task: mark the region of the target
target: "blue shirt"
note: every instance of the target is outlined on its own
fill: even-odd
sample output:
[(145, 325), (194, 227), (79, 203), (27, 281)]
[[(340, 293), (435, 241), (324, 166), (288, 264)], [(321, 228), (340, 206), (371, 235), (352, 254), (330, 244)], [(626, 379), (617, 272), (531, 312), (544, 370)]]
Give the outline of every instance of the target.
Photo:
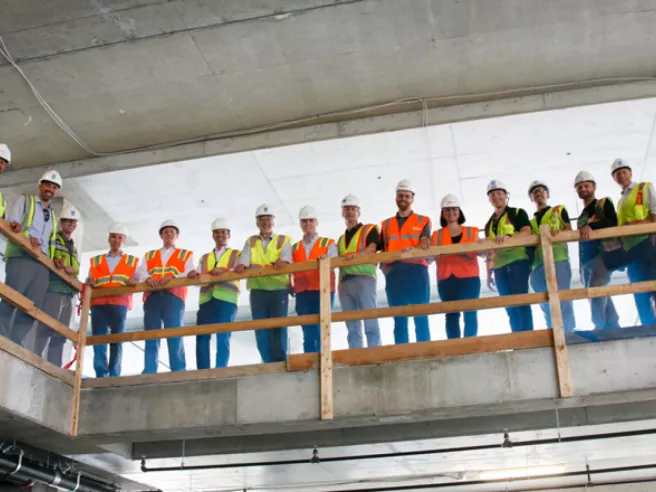
[[(29, 237), (37, 238), (40, 242), (40, 248), (47, 257), (49, 254), (49, 244), (53, 229), (53, 222), (52, 209), (51, 205), (44, 207), (39, 196), (35, 194), (35, 208), (33, 220), (31, 225), (28, 229)], [(22, 224), (26, 213), (25, 206), (25, 196), (21, 195), (12, 206), (7, 222), (17, 222)], [(45, 222), (43, 210), (48, 210), (48, 220)]]

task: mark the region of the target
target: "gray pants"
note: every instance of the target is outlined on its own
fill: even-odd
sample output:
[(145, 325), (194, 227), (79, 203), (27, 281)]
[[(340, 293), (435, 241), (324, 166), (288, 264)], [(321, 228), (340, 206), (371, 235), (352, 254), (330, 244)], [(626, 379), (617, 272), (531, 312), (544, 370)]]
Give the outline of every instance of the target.
[[(366, 309), (373, 309), (377, 307), (377, 302), (376, 279), (365, 275), (358, 275), (349, 277), (340, 283), (338, 289), (338, 294), (341, 306), (343, 311)], [(347, 339), (349, 348), (363, 348), (363, 337), (362, 333), (361, 320), (346, 321), (348, 333)], [(377, 319), (364, 320), (364, 330), (366, 335), (368, 347), (375, 347), (381, 345), (379, 324)]]
[[(24, 256), (7, 259), (5, 284), (29, 299), (41, 310), (43, 306), (43, 302), (49, 283), (49, 271), (45, 266), (28, 256)], [(4, 301), (0, 305), (0, 333), (19, 345), (23, 345), (25, 338), (36, 322), (34, 318), (15, 308), (10, 304)]]
[[(589, 299), (591, 309), (592, 321), (596, 329), (600, 329), (615, 328), (619, 327), (619, 317), (611, 297), (599, 297)], [(600, 254), (580, 266), (581, 279), (585, 287), (596, 287), (608, 285), (611, 279), (611, 273), (606, 267)]]
[[(38, 355), (43, 357), (56, 366), (61, 367), (63, 362), (63, 347), (67, 339), (40, 322), (36, 327), (35, 338), (35, 348), (34, 352)], [(66, 326), (70, 326), (72, 316), (73, 300), (74, 296), (70, 294), (64, 294), (51, 292), (47, 292), (45, 298), (42, 310)], [(47, 356), (43, 353), (47, 349)]]

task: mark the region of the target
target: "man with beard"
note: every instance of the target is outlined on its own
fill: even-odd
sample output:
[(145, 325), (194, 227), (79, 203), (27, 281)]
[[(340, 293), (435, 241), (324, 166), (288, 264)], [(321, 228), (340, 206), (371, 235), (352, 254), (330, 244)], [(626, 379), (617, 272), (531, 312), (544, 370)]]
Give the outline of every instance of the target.
[[(584, 208), (577, 219), (577, 227), (580, 236), (579, 249), (581, 279), (585, 287), (597, 287), (610, 284), (611, 274), (605, 263), (605, 258), (612, 259), (614, 255), (622, 253), (622, 246), (619, 240), (615, 239), (596, 241), (590, 241), (590, 233), (594, 230), (617, 226), (617, 216), (611, 198), (604, 198), (597, 200), (595, 196), (596, 188), (595, 178), (589, 172), (580, 171), (575, 178), (574, 185), (579, 198), (583, 201)], [(598, 297), (589, 299), (593, 323), (596, 329), (619, 328), (619, 318), (611, 297)]]
[[(54, 170), (49, 170), (39, 180), (38, 195), (25, 194), (18, 198), (11, 208), (8, 218), (11, 227), (14, 232), (23, 234), (30, 242), (33, 249), (39, 250), (50, 259), (54, 258), (57, 227), (57, 222), (51, 202), (61, 188), (62, 182), (60, 174)], [(9, 242), (5, 251), (6, 271), (5, 283), (13, 289), (28, 298), (41, 310), (49, 282), (50, 272), (44, 265), (24, 252), (21, 248)], [(3, 301), (0, 305), (0, 320), (3, 334), (19, 345), (23, 345), (25, 337), (36, 322), (33, 318)]]
[[(398, 210), (396, 215), (383, 221), (381, 227), (381, 241), (384, 246), (384, 251), (401, 251), (406, 252), (413, 248), (429, 249), (431, 245), (431, 218), (414, 213), (412, 209), (415, 194), (415, 190), (410, 180), (402, 180), (396, 186), (396, 202)], [(386, 291), (389, 306), (399, 306), (425, 304), (430, 301), (430, 288), (427, 259), (409, 259), (389, 262), (382, 264), (382, 270), (386, 278)], [(396, 344), (409, 343), (408, 320), (406, 316), (394, 317), (394, 336)], [(417, 342), (430, 340), (429, 320), (427, 316), (414, 316), (416, 338)]]

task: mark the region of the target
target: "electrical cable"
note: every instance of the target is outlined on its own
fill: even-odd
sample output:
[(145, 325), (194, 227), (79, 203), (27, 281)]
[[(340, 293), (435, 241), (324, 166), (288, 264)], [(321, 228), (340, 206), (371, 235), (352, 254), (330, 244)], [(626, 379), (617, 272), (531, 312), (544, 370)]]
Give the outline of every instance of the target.
[(411, 96), (384, 103), (347, 110), (331, 112), (263, 125), (247, 129), (203, 135), (199, 137), (111, 152), (105, 152), (97, 151), (83, 141), (48, 104), (11, 55), (0, 35), (0, 52), (19, 73), (25, 81), (39, 103), (57, 126), (83, 149), (90, 154), (97, 157), (104, 157), (146, 151), (160, 150), (177, 146), (219, 139), (251, 135), (298, 125), (304, 125), (330, 118), (357, 115), (389, 107), (407, 104), (422, 103), (422, 113), (421, 126), (428, 126), (428, 102), (444, 102), (456, 100), (482, 98), (517, 94), (532, 91), (582, 86), (599, 85), (614, 83), (626, 83), (656, 80), (656, 76), (614, 77), (609, 77), (589, 79), (567, 83), (560, 83), (526, 86), (510, 89), (481, 93), (467, 93), (455, 95), (429, 97)]

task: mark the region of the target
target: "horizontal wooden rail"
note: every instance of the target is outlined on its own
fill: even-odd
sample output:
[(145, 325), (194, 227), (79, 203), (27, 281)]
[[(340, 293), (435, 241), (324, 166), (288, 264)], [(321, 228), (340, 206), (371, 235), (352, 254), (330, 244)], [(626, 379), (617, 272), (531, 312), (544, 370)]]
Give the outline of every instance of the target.
[(4, 337), (0, 337), (0, 350), (1, 350), (26, 363), (59, 380), (72, 387), (74, 382), (75, 373), (59, 367)]
[(4, 283), (0, 281), (0, 298), (11, 304), (26, 314), (32, 317), (36, 320), (42, 323), (54, 331), (68, 339), (77, 342), (78, 338), (78, 333), (41, 310), (37, 308), (35, 304), (30, 300)]
[[(415, 248), (405, 252), (396, 251), (361, 255), (351, 260), (340, 258), (331, 259), (331, 268), (364, 264), (379, 263), (408, 259), (418, 259), (453, 254), (478, 253), (512, 247), (531, 246), (539, 246), (539, 236), (534, 235), (510, 237), (507, 241), (498, 244), (491, 240), (485, 239), (478, 242), (432, 247), (426, 250)], [(288, 264), (280, 269), (275, 269), (270, 267), (249, 269), (242, 273), (226, 272), (218, 276), (206, 274), (194, 279), (182, 278), (176, 278), (172, 280), (164, 287), (153, 288), (144, 283), (131, 287), (98, 288), (93, 290), (92, 297), (97, 297), (160, 290), (176, 287), (203, 285), (220, 281), (231, 281), (287, 273), (296, 273), (314, 270), (318, 270), (319, 264), (316, 259), (308, 262)], [(608, 228), (592, 232), (590, 240), (614, 238), (626, 236), (656, 233), (656, 223)], [(552, 243), (578, 242), (580, 238), (578, 231), (562, 231), (552, 238)]]
[[(396, 362), (429, 358), (448, 357), (510, 350), (549, 347), (553, 346), (553, 334), (551, 329), (541, 330), (448, 340), (422, 342), (409, 344), (389, 345), (371, 348), (348, 349), (332, 351), (333, 363), (349, 366), (369, 365), (379, 363)], [(287, 362), (287, 370), (292, 371), (307, 370), (317, 368), (318, 360), (318, 354), (314, 353), (290, 355)]]
[(40, 248), (38, 249), (33, 248), (28, 238), (21, 233), (14, 232), (8, 222), (0, 217), (0, 234), (4, 235), (9, 241), (18, 246), (27, 254), (42, 264), (66, 283), (77, 290), (81, 292), (83, 284), (75, 277), (67, 274), (62, 270), (57, 268), (51, 259), (46, 256)]

